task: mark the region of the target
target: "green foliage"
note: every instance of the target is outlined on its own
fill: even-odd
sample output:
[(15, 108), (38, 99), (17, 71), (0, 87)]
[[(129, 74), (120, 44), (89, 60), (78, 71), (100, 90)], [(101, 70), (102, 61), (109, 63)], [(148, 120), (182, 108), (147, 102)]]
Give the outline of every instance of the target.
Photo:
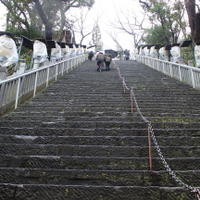
[(28, 49), (24, 47), (22, 47), (21, 56), (20, 54), (20, 59), (24, 59), (26, 63), (26, 68), (29, 69), (31, 68), (31, 64), (32, 54), (32, 50)]
[[(160, 26), (156, 26), (151, 29), (147, 29), (145, 32), (145, 37), (144, 35), (143, 41), (147, 44), (161, 44), (163, 45), (168, 44), (168, 40), (167, 38), (169, 37), (170, 37), (170, 32), (167, 30), (162, 30), (164, 29)], [(167, 36), (167, 37), (166, 39), (166, 34)]]
[[(70, 26), (66, 17), (66, 13), (71, 7), (78, 8), (83, 6), (90, 7), (94, 4), (94, 0), (42, 0), (38, 1), (22, 0), (0, 0), (1, 3), (6, 7), (8, 11), (7, 16), (7, 20), (6, 29), (10, 31), (14, 31), (16, 33), (21, 33), (16, 29), (22, 29), (24, 33), (26, 29), (27, 31), (26, 36), (30, 35), (31, 39), (35, 34), (37, 36), (42, 34), (38, 32), (43, 32), (43, 35), (48, 33), (52, 36), (51, 34), (58, 30), (62, 31)], [(34, 26), (35, 30), (32, 28)]]
[(43, 33), (38, 31), (38, 30), (34, 28), (36, 27), (31, 27), (27, 30), (23, 29), (19, 29), (15, 27), (9, 26), (8, 26), (6, 30), (7, 31), (11, 32), (15, 35), (19, 37), (22, 36), (24, 36), (30, 39), (44, 38), (42, 37), (44, 37)]
[(152, 23), (152, 27), (147, 30), (146, 32), (146, 36), (143, 41), (150, 41), (150, 43), (157, 43), (164, 44), (177, 43), (178, 40), (181, 32), (185, 35), (186, 29), (185, 31), (186, 24), (183, 18), (184, 7), (183, 2), (179, 0), (175, 0), (174, 2), (168, 2), (164, 0), (150, 0), (151, 4), (149, 10), (148, 8), (147, 13), (149, 17), (149, 19)]
[(193, 54), (194, 51), (192, 46), (188, 46), (190, 47), (182, 47), (181, 50), (181, 54), (184, 61), (184, 63), (188, 64), (189, 61), (192, 62), (192, 66), (195, 66), (194, 52)]

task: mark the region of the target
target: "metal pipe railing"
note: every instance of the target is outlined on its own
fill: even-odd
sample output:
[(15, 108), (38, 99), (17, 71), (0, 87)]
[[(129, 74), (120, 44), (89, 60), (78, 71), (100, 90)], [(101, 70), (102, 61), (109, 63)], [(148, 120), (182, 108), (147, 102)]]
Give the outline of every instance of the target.
[[(153, 169), (152, 156), (152, 144), (151, 140), (153, 141), (155, 148), (162, 162), (165, 169), (170, 176), (181, 186), (185, 189), (190, 191), (191, 193), (195, 193), (198, 200), (200, 200), (200, 189), (196, 187), (193, 187), (185, 183), (176, 175), (172, 169), (171, 169), (162, 153), (157, 141), (153, 128), (151, 123), (142, 113), (138, 105), (137, 100), (134, 93), (134, 89), (133, 87), (129, 88), (126, 84), (125, 78), (122, 76), (119, 68), (116, 64), (114, 66), (118, 72), (119, 78), (122, 82), (123, 86), (123, 88), (130, 92), (131, 100), (131, 112), (134, 112), (133, 107), (135, 107), (135, 112), (138, 112), (142, 120), (146, 123), (147, 123), (148, 129), (148, 143), (149, 161), (149, 169), (151, 170)], [(124, 91), (125, 92), (126, 90), (124, 90)]]
[(14, 77), (9, 78), (0, 82), (0, 114), (3, 114), (3, 108), (8, 105), (14, 108), (15, 110), (18, 106), (22, 97), (23, 97), (23, 101), (25, 101), (27, 97), (24, 97), (28, 94), (29, 99), (31, 95), (33, 98), (41, 88), (42, 89), (48, 86), (50, 82), (55, 81), (57, 80), (59, 76), (61, 76), (65, 73), (67, 73), (75, 67), (82, 63), (86, 60), (86, 56), (84, 55), (80, 55), (75, 57), (74, 57), (54, 63), (51, 64), (47, 66), (41, 67), (39, 68)]
[(143, 56), (138, 54), (135, 56), (137, 61), (146, 65), (169, 76), (173, 78), (175, 78), (182, 82), (186, 83), (192, 86), (193, 88), (200, 89), (200, 69), (198, 68), (189, 66), (184, 64), (169, 62), (170, 61), (161, 60), (156, 58), (145, 56)]

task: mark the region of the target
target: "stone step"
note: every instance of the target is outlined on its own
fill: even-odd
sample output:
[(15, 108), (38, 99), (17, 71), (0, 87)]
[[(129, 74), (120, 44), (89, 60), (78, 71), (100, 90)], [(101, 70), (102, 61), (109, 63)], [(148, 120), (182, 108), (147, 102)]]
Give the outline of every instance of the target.
[(196, 105), (190, 105), (182, 103), (183, 104), (178, 104), (170, 102), (166, 103), (159, 103), (155, 102), (151, 103), (147, 102), (149, 103), (139, 103), (138, 101), (138, 105), (142, 110), (142, 108), (146, 108), (150, 109), (151, 108), (155, 108), (155, 104), (156, 104), (156, 108), (163, 109), (167, 109), (165, 108), (172, 109), (177, 109), (177, 110), (185, 108), (183, 109), (188, 110), (193, 110), (191, 111), (195, 110), (193, 111), (198, 110), (200, 110), (200, 107), (195, 106), (197, 107), (194, 106)]
[(94, 88), (89, 88), (91, 89), (87, 91), (85, 90), (81, 90), (81, 88), (78, 88), (78, 90), (74, 89), (74, 86), (71, 86), (73, 87), (67, 89), (65, 88), (60, 87), (58, 88), (53, 88), (52, 86), (52, 90), (49, 90), (48, 87), (46, 91), (45, 89), (45, 93), (47, 96), (45, 95), (45, 97), (41, 96), (36, 97), (36, 98), (34, 101), (35, 103), (35, 100), (42, 102), (39, 100), (43, 99), (47, 99), (47, 101), (50, 99), (54, 99), (55, 96), (59, 96), (60, 98), (60, 100), (65, 98), (68, 99), (76, 97), (80, 100), (83, 98), (87, 99), (90, 97), (94, 96), (94, 99), (97, 99), (97, 97), (102, 97), (106, 98), (101, 100), (109, 99), (113, 99), (114, 101), (120, 99), (126, 100), (126, 99), (122, 97), (127, 96), (127, 93), (123, 93), (123, 89), (121, 85), (119, 85), (115, 87), (119, 87), (117, 89), (113, 88), (114, 89), (108, 90), (105, 86), (105, 88), (98, 89)]
[[(155, 186), (159, 185), (161, 187), (174, 187), (178, 184), (170, 176), (166, 171), (139, 170), (78, 170), (74, 169), (70, 170), (66, 169), (67, 170), (47, 169), (43, 169), (37, 168), (33, 169), (29, 168), (0, 168), (0, 176), (3, 181), (2, 183), (25, 184), (46, 184), (48, 181), (48, 184), (67, 185), (88, 185), (98, 186), (102, 185), (107, 186), (136, 186), (140, 185), (147, 186)], [(200, 178), (199, 171), (175, 171), (174, 173), (185, 183), (189, 182), (193, 182), (193, 187), (198, 187), (198, 178)]]
[[(0, 154), (17, 155), (27, 155), (48, 156), (80, 156), (96, 156), (111, 157), (115, 156), (120, 157), (135, 157), (144, 156), (144, 157), (148, 156), (148, 147), (146, 146), (142, 147), (134, 146), (133, 147), (127, 146), (114, 146), (108, 145), (110, 146), (100, 145), (68, 145), (50, 144), (52, 145), (36, 144), (0, 144)], [(188, 147), (188, 151), (190, 150)]]
[[(155, 106), (150, 108), (146, 107), (140, 107), (141, 112), (144, 113), (144, 117), (146, 113), (146, 115), (150, 115), (152, 114), (153, 116), (157, 114), (170, 113), (173, 115), (176, 113), (187, 114), (187, 113), (190, 114), (196, 115), (200, 113), (200, 109), (192, 109), (170, 108), (164, 107), (166, 108), (160, 108)], [(136, 112), (136, 108), (134, 111)]]
[(34, 116), (54, 116), (60, 116), (67, 117), (71, 116), (76, 117), (74, 116), (81, 117), (100, 117), (98, 116), (105, 117), (130, 117), (130, 118), (135, 116), (139, 116), (139, 114), (135, 112), (134, 113), (128, 112), (106, 112), (86, 112), (88, 111), (82, 112), (75, 112), (73, 111), (69, 112), (65, 112), (47, 111), (28, 111), (24, 111), (18, 112), (20, 111), (14, 111), (16, 112), (12, 112), (12, 114), (8, 114), (3, 117), (2, 119), (4, 119), (8, 117), (12, 117), (19, 116), (23, 117)]
[[(157, 84), (151, 84), (151, 85), (145, 82), (143, 82), (143, 88), (135, 87), (134, 91), (135, 91), (136, 94), (148, 94), (151, 96), (155, 96), (153, 95), (160, 96), (174, 96), (179, 97), (184, 96), (193, 96), (200, 97), (200, 94), (194, 90), (191, 86), (185, 86), (185, 85), (181, 83), (181, 84), (174, 83), (176, 85), (172, 86), (169, 87), (159, 82), (159, 80), (155, 80), (157, 81)], [(173, 81), (171, 78), (170, 82), (173, 84)], [(141, 83), (142, 85), (142, 82)]]
[[(148, 97), (149, 96), (145, 96), (146, 94), (142, 92), (135, 95), (138, 102), (138, 103), (142, 102), (141, 103), (145, 102), (143, 103), (153, 102), (157, 103), (158, 102), (165, 103), (172, 102), (178, 104), (176, 103), (181, 103), (192, 104), (192, 102), (190, 102), (191, 98), (191, 95), (187, 96), (183, 94), (181, 97), (181, 95), (177, 95), (177, 96), (173, 94), (172, 95), (168, 94), (167, 96), (159, 96), (159, 98), (155, 96), (151, 96), (150, 100)], [(194, 103), (198, 102), (198, 100), (200, 96), (200, 95), (192, 95), (192, 99), (196, 101)]]
[(191, 116), (187, 116), (189, 117), (145, 117), (152, 123), (159, 123), (157, 122), (164, 123), (168, 122), (175, 123), (198, 123), (200, 122), (200, 118), (195, 118)]
[[(57, 111), (55, 114), (51, 113), (42, 113), (34, 112), (36, 113), (24, 114), (16, 114), (12, 116), (5, 116), (2, 121), (7, 121), (12, 120), (17, 121), (22, 120), (47, 121), (52, 121), (50, 120), (60, 121), (104, 121), (102, 120), (109, 121), (119, 121), (130, 122), (141, 121), (142, 123), (142, 118), (137, 113), (129, 114), (125, 112), (120, 115), (118, 114), (114, 115), (108, 115), (106, 116), (100, 112), (99, 112), (95, 114), (84, 114), (84, 112), (83, 112), (79, 114), (73, 114), (73, 112), (69, 112), (72, 114), (57, 113)], [(145, 117), (151, 122), (161, 122), (159, 123), (168, 122), (192, 122), (192, 123), (196, 122), (200, 122), (200, 116), (197, 114), (185, 115), (187, 114), (178, 114), (170, 116), (170, 114), (161, 114), (163, 113), (158, 114), (158, 113), (153, 116), (146, 113), (144, 113)]]
[(159, 191), (159, 187), (134, 187), (130, 186), (126, 187), (120, 186), (122, 187), (116, 186), (95, 186), (63, 185), (39, 184), (26, 184), (20, 185), (14, 184), (8, 185), (10, 184), (0, 184), (0, 191), (4, 199), (13, 198), (21, 200), (25, 199), (44, 200), (48, 200), (53, 198), (56, 199), (72, 199), (70, 200), (86, 199), (91, 200), (98, 199), (121, 200), (119, 199), (133, 200), (131, 199), (146, 200), (147, 195), (149, 200), (159, 200), (160, 198)]
[[(147, 140), (147, 136), (113, 136), (96, 136), (90, 135), (92, 136), (57, 136), (59, 135), (46, 136), (42, 135), (38, 136), (30, 135), (31, 136), (25, 135), (18, 135), (4, 134), (0, 134), (0, 143), (5, 144), (5, 143), (22, 144), (45, 144), (66, 145), (72, 145), (76, 144), (81, 145), (101, 145), (130, 146), (143, 145), (147, 145), (148, 141)], [(198, 136), (156, 136), (159, 145), (164, 146), (168, 146), (168, 145), (172, 147), (181, 146), (198, 146), (200, 143), (200, 135)]]
[(16, 184), (0, 184), (0, 191), (3, 199), (13, 198), (21, 200), (26, 199), (43, 200), (47, 200), (52, 199), (52, 195), (56, 199), (69, 199), (73, 200), (84, 199), (92, 200), (96, 199), (115, 200), (120, 200), (122, 199), (131, 200), (135, 199), (140, 200), (146, 200), (148, 196), (148, 200), (158, 200), (165, 199), (163, 200), (181, 199), (196, 200), (195, 194), (181, 187), (170, 187), (148, 186), (96, 186), (62, 185), (40, 184), (22, 184), (24, 185)]
[[(123, 106), (117, 105), (107, 105), (106, 107), (102, 107), (99, 103), (95, 106), (91, 106), (89, 105), (85, 106), (81, 106), (77, 105), (73, 107), (74, 106), (67, 105), (61, 104), (63, 105), (57, 106), (55, 105), (54, 107), (50, 106), (35, 106), (29, 105), (31, 106), (25, 105), (24, 105), (17, 110), (18, 111), (26, 111), (30, 109), (31, 110), (35, 112), (40, 112), (38, 111), (45, 112), (51, 110), (51, 111), (56, 112), (73, 112), (71, 111), (78, 112), (130, 112), (130, 106), (128, 102), (127, 104)], [(191, 109), (175, 108), (176, 107), (172, 108), (165, 107), (161, 108), (154, 106), (152, 107), (141, 107), (141, 112), (144, 113), (153, 114), (153, 115), (161, 113), (172, 113), (172, 115), (176, 113), (185, 114), (189, 113), (190, 114), (195, 114), (195, 115), (199, 114), (200, 109), (190, 108)], [(134, 112), (136, 112), (135, 106), (134, 108)]]
[[(147, 130), (147, 126), (146, 124), (146, 128), (133, 128), (128, 129), (112, 128), (75, 128), (77, 129), (71, 128), (46, 128), (42, 127), (42, 128), (38, 127), (34, 128), (30, 127), (1, 127), (0, 130), (0, 134), (5, 135), (10, 135), (8, 134), (15, 135), (30, 136), (29, 139), (32, 140), (36, 138), (34, 137), (41, 136), (95, 136), (147, 136), (148, 131)], [(158, 136), (184, 136), (199, 137), (200, 135), (200, 130), (197, 128), (187, 128), (183, 129), (175, 128), (177, 129), (171, 128), (167, 129), (155, 129), (154, 127), (154, 133)]]
[[(123, 134), (127, 136), (138, 135), (147, 135), (147, 128), (135, 129), (130, 129), (110, 128), (75, 128), (77, 129), (71, 128), (44, 128), (37, 127), (39, 128), (26, 127), (22, 128), (23, 127), (1, 127), (0, 132), (0, 134), (5, 134), (3, 135), (12, 134), (19, 135), (32, 136), (34, 140), (35, 136), (48, 136), (50, 136), (48, 135), (55, 136), (95, 136), (93, 135), (100, 136), (111, 136), (115, 135), (119, 136), (123, 135)], [(199, 134), (198, 130), (196, 130), (196, 134)]]
[[(56, 101), (56, 107), (63, 106), (63, 105), (67, 107), (68, 106), (72, 106), (73, 104), (74, 108), (76, 106), (82, 107), (80, 106), (85, 106), (92, 107), (90, 106), (99, 107), (116, 106), (122, 107), (127, 106), (129, 106), (130, 102), (128, 98), (128, 101), (123, 101), (123, 100), (121, 97), (118, 101), (110, 99), (108, 100), (100, 101), (102, 100), (98, 98), (96, 101), (94, 100), (93, 99), (91, 103), (91, 99), (84, 99), (84, 98), (80, 100), (69, 98), (71, 99), (65, 99)], [(55, 99), (54, 98), (51, 102), (51, 99), (47, 99), (49, 100), (44, 102), (39, 101), (35, 101), (31, 103), (30, 102), (30, 106), (50, 107), (51, 106), (55, 103)]]
[(164, 122), (160, 123), (158, 122), (154, 122), (153, 121), (152, 126), (154, 129), (161, 128), (166, 129), (173, 128), (177, 129), (175, 128), (184, 129), (196, 128), (199, 129), (200, 127), (200, 123), (196, 122), (198, 123), (192, 122)]
[[(149, 163), (148, 158), (142, 157), (115, 157), (109, 156), (111, 157), (91, 156), (44, 156), (33, 155), (27, 156), (17, 156), (2, 154), (4, 155), (0, 155), (0, 167), (34, 168), (67, 169), (85, 169), (108, 170), (147, 170), (149, 167)], [(166, 160), (170, 167), (174, 170), (199, 170), (200, 166), (200, 157), (180, 157), (178, 158), (167, 158)], [(152, 161), (154, 170), (164, 170), (162, 162), (159, 158), (153, 158)]]
[(80, 116), (76, 115), (75, 116), (71, 115), (54, 115), (50, 116), (52, 115), (37, 114), (39, 115), (23, 115), (7, 116), (1, 121), (18, 121), (22, 120), (33, 121), (51, 121), (51, 120), (67, 122), (65, 121), (108, 121), (131, 122), (138, 121), (142, 122), (142, 121), (141, 117), (137, 116), (132, 116), (124, 114), (124, 117), (123, 114), (120, 116), (101, 116), (101, 114), (97, 115), (90, 116), (84, 115)]
[(52, 127), (56, 128), (103, 128), (120, 129), (127, 128), (125, 129), (132, 128), (143, 128), (147, 126), (145, 122), (129, 122), (109, 121), (64, 121), (54, 121), (52, 120), (48, 121), (34, 120), (30, 120), (24, 119), (26, 120), (20, 119), (22, 120), (11, 120), (13, 121), (8, 120), (4, 120), (0, 121), (0, 126), (3, 127), (25, 127), (23, 128), (30, 127), (44, 127), (48, 128)]
[[(88, 156), (121, 157), (148, 157), (148, 147), (146, 143), (140, 146), (142, 144), (137, 144), (137, 146), (116, 146), (116, 144), (112, 145), (78, 145), (74, 144), (74, 145), (47, 144), (15, 144), (17, 143), (10, 144), (8, 143), (4, 144), (0, 143), (0, 154), (17, 155), (19, 156), (22, 155), (53, 156)], [(176, 146), (173, 149), (172, 146), (159, 146), (162, 152), (166, 158), (193, 157), (199, 157), (200, 150), (200, 146)], [(152, 156), (157, 158), (157, 153), (152, 145)]]
[[(126, 122), (112, 121), (65, 121), (49, 120), (51, 121), (32, 120), (24, 119), (26, 120), (20, 119), (22, 120), (11, 120), (13, 121), (8, 120), (4, 120), (0, 121), (0, 126), (3, 127), (22, 127), (26, 128), (30, 127), (34, 128), (38, 127), (45, 128), (88, 128), (92, 129), (97, 128), (101, 128), (122, 129), (126, 129), (143, 128), (147, 127), (147, 123), (143, 122), (130, 122), (124, 121)], [(200, 128), (200, 123), (190, 122), (161, 122), (163, 123), (157, 122), (153, 122), (152, 125), (154, 129), (177, 129), (177, 128), (181, 129), (185, 129)]]
[(24, 105), (24, 106), (19, 108), (18, 111), (26, 111), (30, 109), (30, 110), (35, 111), (40, 111), (42, 112), (52, 110), (50, 111), (59, 112), (69, 112), (73, 111), (82, 112), (106, 112), (104, 111), (113, 112), (131, 112), (129, 107), (131, 106), (127, 105), (121, 107), (119, 106), (109, 105), (106, 107), (102, 107), (101, 105), (93, 106), (86, 106), (88, 107), (78, 106), (78, 105), (74, 107), (70, 106), (60, 105), (62, 106), (57, 106), (53, 103), (55, 106), (51, 107), (53, 106), (46, 107), (40, 106), (29, 106)]
[[(33, 117), (37, 116), (46, 117), (61, 117), (59, 116), (66, 117), (84, 117), (88, 118), (99, 117), (103, 117), (107, 118), (112, 117), (119, 117), (128, 118), (126, 119), (137, 117), (141, 118), (139, 114), (136, 111), (132, 112), (106, 112), (108, 111), (102, 112), (90, 112), (84, 111), (78, 112), (72, 111), (67, 112), (47, 111), (25, 111), (27, 110), (19, 112), (17, 111), (16, 111), (11, 114), (9, 114), (5, 115), (2, 119), (5, 119), (11, 117), (11, 118), (18, 117), (23, 117), (21, 118), (28, 117)], [(168, 113), (170, 112), (162, 113), (147, 113), (143, 112), (143, 115), (147, 117), (149, 118), (147, 119), (156, 118), (187, 118), (189, 119), (194, 118), (199, 118), (200, 116), (199, 112), (195, 114), (191, 113), (181, 113), (183, 112), (177, 113)]]
[[(152, 147), (153, 163), (153, 170), (149, 171), (149, 166), (147, 132), (147, 126), (137, 112), (130, 113), (130, 92), (123, 93), (122, 84), (114, 74), (114, 70), (104, 73), (97, 73), (95, 69), (91, 68), (94, 63), (89, 62), (63, 77), (49, 87), (42, 93), (20, 107), (13, 113), (1, 119), (0, 126), (0, 192), (3, 199), (32, 200), (69, 199), (76, 200), (80, 199), (117, 200), (125, 199), (148, 200), (162, 199), (166, 200), (185, 199), (191, 200), (196, 199), (192, 193), (179, 186), (168, 174), (165, 170), (163, 161), (158, 157), (154, 147)], [(163, 154), (170, 168), (185, 182), (193, 186), (199, 186), (200, 152), (199, 110), (198, 101), (200, 95), (195, 95), (194, 90), (178, 82), (168, 81), (158, 73), (152, 76), (153, 71), (133, 63), (125, 62), (126, 67), (122, 64), (129, 85), (133, 86), (141, 111), (152, 123), (154, 132)]]
[(195, 114), (195, 113), (170, 113), (169, 112), (163, 113), (147, 113), (143, 112), (144, 116), (145, 116), (149, 119), (154, 118), (173, 118), (171, 119), (176, 118), (184, 118), (182, 119), (186, 118), (190, 119), (193, 118), (195, 120), (199, 118), (200, 116), (200, 114), (198, 113)]
[(149, 96), (150, 100), (152, 98), (159, 97), (163, 97), (165, 96), (170, 97), (175, 96), (177, 99), (179, 96), (179, 99), (185, 99), (189, 97), (199, 98), (200, 96), (200, 94), (191, 88), (188, 90), (185, 88), (172, 89), (170, 92), (166, 87), (158, 88), (160, 86), (154, 85), (153, 87), (155, 88), (152, 88), (147, 85), (145, 85), (143, 89), (144, 90), (140, 90), (136, 89), (134, 90), (134, 94), (136, 97), (139, 96), (144, 98)]

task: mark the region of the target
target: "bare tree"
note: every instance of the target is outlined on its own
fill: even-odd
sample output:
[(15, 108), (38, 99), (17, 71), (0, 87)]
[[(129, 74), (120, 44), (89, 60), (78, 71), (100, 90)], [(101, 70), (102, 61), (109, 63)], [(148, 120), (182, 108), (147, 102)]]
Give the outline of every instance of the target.
[(122, 49), (124, 49), (122, 44), (120, 44), (120, 41), (117, 36), (116, 33), (114, 33), (108, 32), (108, 34), (115, 43), (117, 47), (117, 50), (122, 51), (124, 50)]
[[(70, 28), (72, 29), (78, 34), (80, 35), (80, 42), (78, 43), (82, 44), (85, 38), (92, 34), (95, 21), (92, 20), (91, 22), (90, 17), (90, 9), (81, 7), (79, 10), (79, 12), (72, 16), (73, 26)], [(89, 24), (88, 22), (89, 20)]]
[(126, 12), (120, 11), (123, 17), (119, 17), (117, 14), (117, 21), (113, 23), (111, 23), (111, 25), (112, 27), (118, 30), (120, 30), (126, 33), (131, 36), (132, 36), (133, 40), (134, 46), (137, 46), (141, 41), (144, 33), (143, 32), (144, 29), (143, 26), (145, 19), (145, 15), (141, 16), (143, 17), (139, 19), (134, 13), (134, 11), (124, 11)]

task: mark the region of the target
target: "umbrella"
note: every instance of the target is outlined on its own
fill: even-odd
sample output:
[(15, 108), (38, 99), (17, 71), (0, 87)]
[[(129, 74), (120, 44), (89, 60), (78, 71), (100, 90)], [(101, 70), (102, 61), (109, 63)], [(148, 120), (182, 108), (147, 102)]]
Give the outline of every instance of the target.
[(111, 49), (107, 49), (106, 51), (105, 49), (105, 53), (111, 54), (112, 58), (114, 58), (119, 54), (117, 52)]
[(91, 48), (96, 46), (97, 45), (94, 45), (87, 47), (87, 49)]

